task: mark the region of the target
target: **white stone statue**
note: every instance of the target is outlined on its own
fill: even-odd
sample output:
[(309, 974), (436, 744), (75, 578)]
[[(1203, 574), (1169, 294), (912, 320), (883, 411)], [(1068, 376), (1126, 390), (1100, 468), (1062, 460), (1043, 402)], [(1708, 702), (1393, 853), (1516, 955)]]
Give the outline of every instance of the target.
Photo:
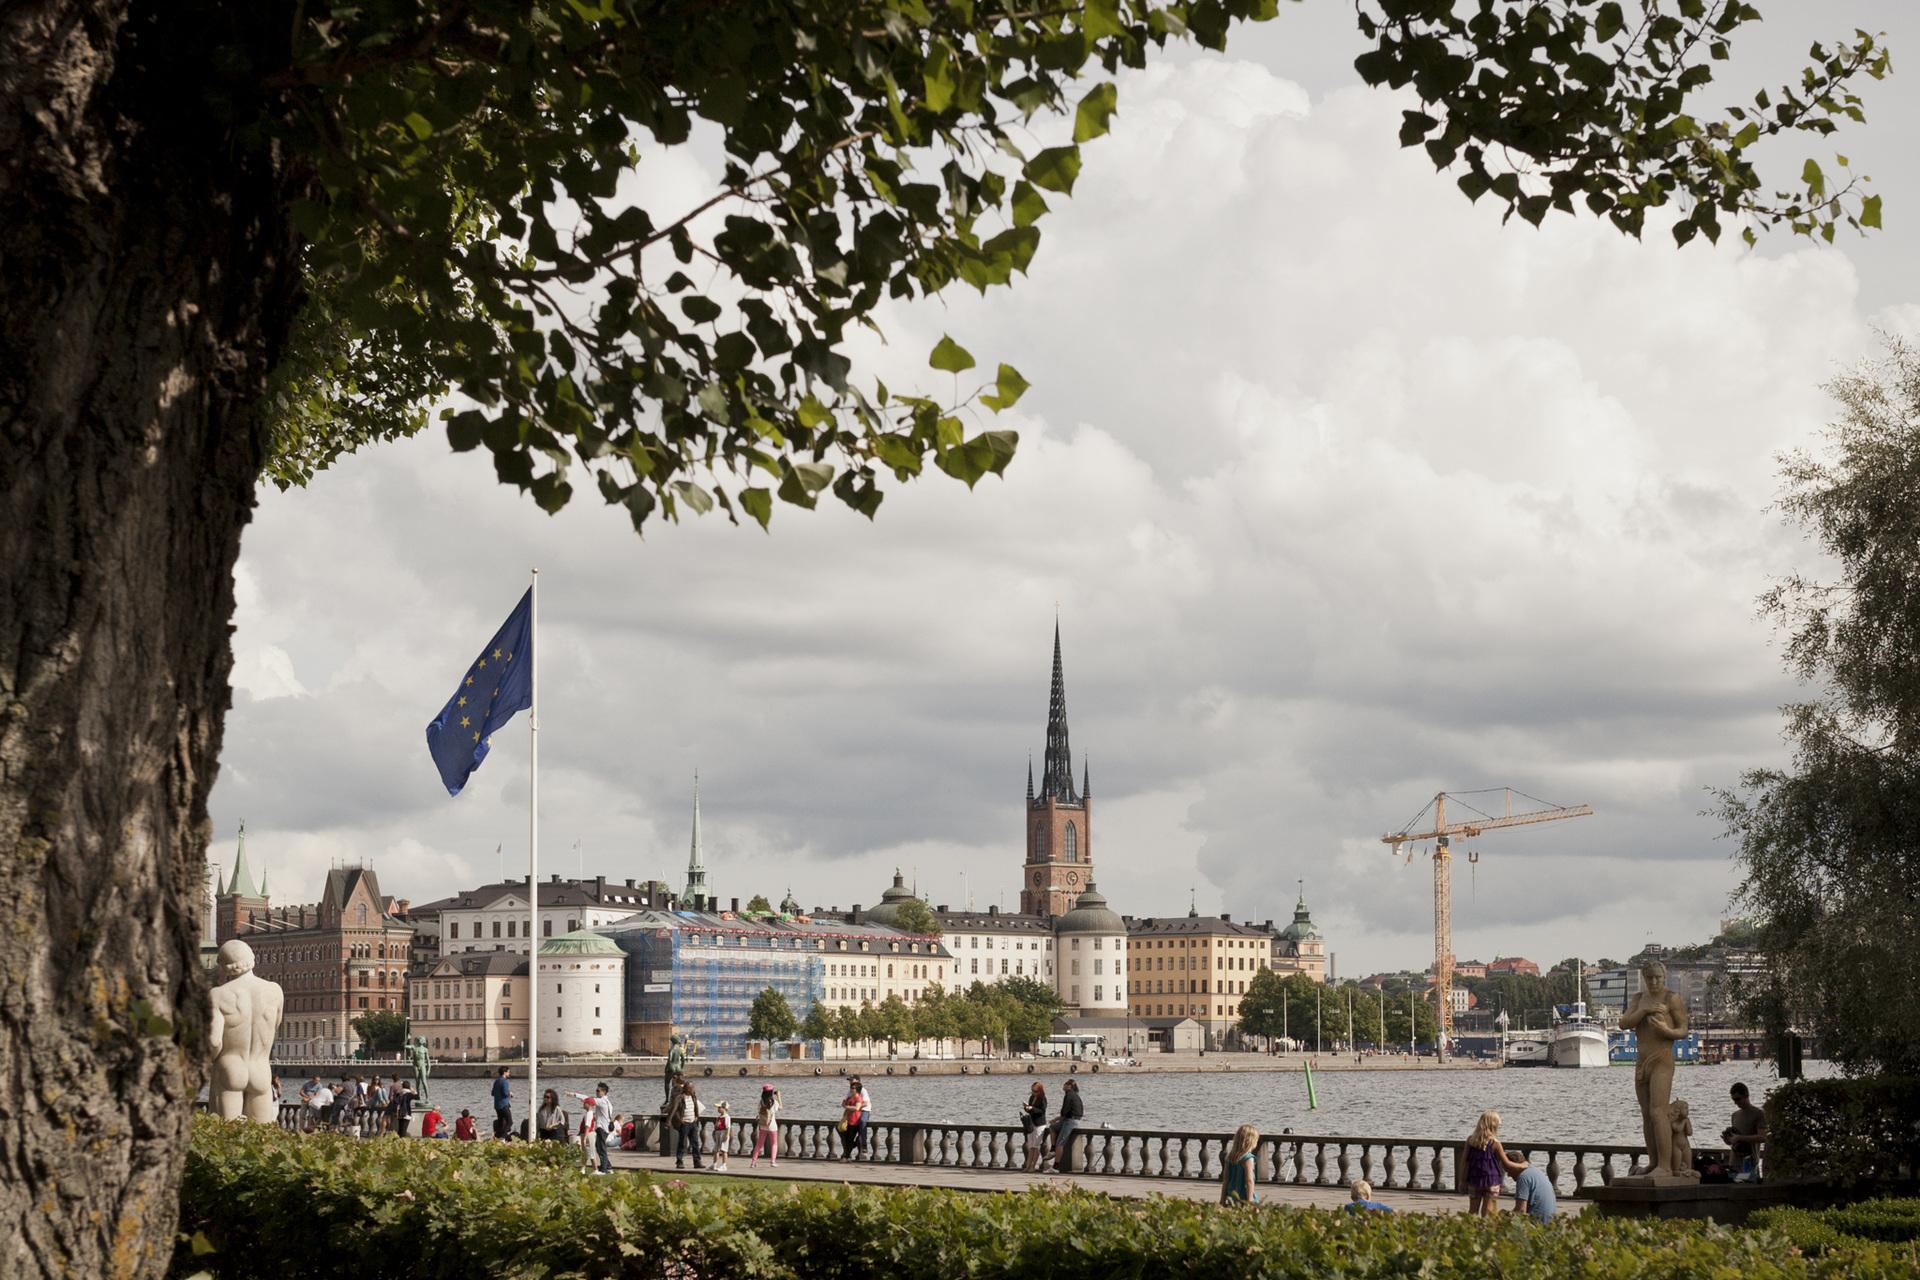
[(212, 990), (212, 1013), (209, 1038), (217, 1050), (209, 1089), (214, 1111), (223, 1119), (246, 1119), (262, 1123), (276, 1122), (276, 1105), (271, 1092), (272, 1072), (270, 1054), (281, 1018), (285, 998), (279, 985), (253, 974), (254, 954), (246, 942), (234, 938), (221, 945), (217, 956), (222, 982)]
[(1635, 1078), (1636, 1097), (1642, 1113), (1647, 1155), (1646, 1169), (1628, 1179), (1616, 1180), (1616, 1185), (1641, 1185), (1698, 1179), (1698, 1173), (1689, 1168), (1678, 1170), (1674, 1158), (1675, 1128), (1670, 1112), (1671, 1086), (1675, 1064), (1673, 1043), (1689, 1033), (1685, 1000), (1665, 987), (1666, 967), (1657, 960), (1649, 960), (1641, 966), (1642, 988), (1619, 1021), (1622, 1028), (1636, 1031), (1638, 1045)]

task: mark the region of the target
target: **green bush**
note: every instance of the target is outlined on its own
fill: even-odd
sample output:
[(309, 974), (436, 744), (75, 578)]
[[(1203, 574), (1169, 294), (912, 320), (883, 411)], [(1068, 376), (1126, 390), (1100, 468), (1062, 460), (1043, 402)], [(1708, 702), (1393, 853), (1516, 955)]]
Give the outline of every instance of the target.
[(198, 1120), (185, 1176), (175, 1276), (398, 1279), (643, 1277), (647, 1280), (870, 1280), (1117, 1280), (1249, 1280), (1288, 1277), (1563, 1277), (1674, 1280), (1714, 1274), (1753, 1280), (1883, 1280), (1915, 1274), (1914, 1248), (1876, 1243), (1824, 1248), (1819, 1257), (1802, 1257), (1780, 1235), (1699, 1224), (1583, 1217), (1543, 1227), (1509, 1214), (1491, 1222), (1458, 1214), (1351, 1215), (1338, 1211), (1226, 1208), (1185, 1200), (1108, 1198), (1084, 1192), (983, 1195), (932, 1190), (880, 1190), (832, 1185), (691, 1191), (638, 1176), (583, 1177), (565, 1145), (472, 1144), (294, 1135), (273, 1128)]
[(1883, 1076), (1854, 1079), (1801, 1080), (1781, 1086), (1767, 1100), (1766, 1109), (1769, 1134), (1767, 1152), (1769, 1176), (1818, 1181), (1838, 1186), (1910, 1180), (1920, 1175), (1920, 1078)]
[(1804, 1251), (1813, 1252), (1871, 1242), (1910, 1244), (1920, 1240), (1920, 1198), (1890, 1198), (1853, 1203), (1818, 1211), (1790, 1208), (1774, 1208), (1754, 1214), (1749, 1225), (1779, 1231)]

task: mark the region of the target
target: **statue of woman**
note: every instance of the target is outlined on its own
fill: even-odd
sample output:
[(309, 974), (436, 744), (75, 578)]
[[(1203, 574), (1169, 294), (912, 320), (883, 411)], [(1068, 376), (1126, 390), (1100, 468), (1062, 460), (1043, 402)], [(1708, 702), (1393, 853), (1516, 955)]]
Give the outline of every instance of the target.
[(1657, 960), (1648, 960), (1641, 966), (1642, 987), (1620, 1020), (1620, 1027), (1637, 1032), (1638, 1048), (1635, 1075), (1636, 1098), (1641, 1108), (1648, 1161), (1645, 1172), (1657, 1176), (1668, 1175), (1672, 1158), (1672, 1127), (1668, 1111), (1674, 1067), (1673, 1042), (1689, 1034), (1685, 1000), (1665, 988), (1666, 967)]

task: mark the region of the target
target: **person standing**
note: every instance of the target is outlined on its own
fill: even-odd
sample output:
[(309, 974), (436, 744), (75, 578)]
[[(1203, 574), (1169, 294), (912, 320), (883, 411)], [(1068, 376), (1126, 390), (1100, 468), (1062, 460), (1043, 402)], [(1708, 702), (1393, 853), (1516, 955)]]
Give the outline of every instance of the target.
[(858, 1077), (852, 1077), (849, 1082), (848, 1090), (841, 1103), (842, 1110), (841, 1131), (843, 1149), (841, 1159), (846, 1162), (852, 1160), (861, 1146), (861, 1135), (865, 1118), (866, 1095)]
[(755, 1119), (755, 1138), (750, 1167), (755, 1167), (762, 1152), (769, 1157), (770, 1167), (777, 1167), (778, 1147), (778, 1117), (781, 1105), (780, 1092), (769, 1083), (763, 1087)]
[(413, 1106), (416, 1095), (410, 1083), (402, 1081), (395, 1087), (388, 1110), (392, 1131), (402, 1138), (408, 1136)]
[(728, 1167), (728, 1148), (730, 1143), (732, 1130), (729, 1105), (724, 1099), (716, 1102), (713, 1129), (715, 1145), (713, 1152), (713, 1167), (716, 1172), (725, 1172)]
[(1024, 1133), (1024, 1169), (1030, 1172), (1037, 1169), (1042, 1155), (1042, 1142), (1047, 1121), (1048, 1101), (1044, 1084), (1036, 1078), (1020, 1113), (1020, 1120)]
[(567, 1141), (568, 1115), (560, 1105), (557, 1091), (548, 1088), (543, 1094), (542, 1104), (536, 1112), (535, 1121), (536, 1136), (543, 1141)]
[(1768, 1134), (1764, 1111), (1751, 1103), (1748, 1085), (1737, 1081), (1731, 1088), (1730, 1095), (1735, 1107), (1729, 1127), (1723, 1131), (1722, 1138), (1729, 1148), (1736, 1166), (1734, 1180), (1740, 1182), (1759, 1181), (1763, 1172), (1761, 1163)]
[(1488, 1110), (1482, 1113), (1467, 1140), (1465, 1155), (1466, 1187), (1469, 1197), (1468, 1213), (1489, 1217), (1494, 1213), (1506, 1170), (1517, 1165), (1508, 1158), (1497, 1138), (1502, 1119), (1496, 1111)]
[(699, 1125), (702, 1110), (694, 1084), (691, 1080), (683, 1082), (680, 1095), (674, 1106), (673, 1117), (678, 1138), (676, 1153), (676, 1168), (683, 1167), (683, 1158), (690, 1152), (694, 1169), (703, 1168), (700, 1160), (701, 1148)]
[(511, 1105), (512, 1101), (508, 1067), (500, 1066), (492, 1086), (491, 1094), (495, 1115), (493, 1136), (500, 1140), (510, 1140), (512, 1131)]
[(1256, 1151), (1260, 1136), (1256, 1127), (1250, 1124), (1241, 1124), (1223, 1157), (1221, 1204), (1251, 1204), (1259, 1202), (1256, 1189)]

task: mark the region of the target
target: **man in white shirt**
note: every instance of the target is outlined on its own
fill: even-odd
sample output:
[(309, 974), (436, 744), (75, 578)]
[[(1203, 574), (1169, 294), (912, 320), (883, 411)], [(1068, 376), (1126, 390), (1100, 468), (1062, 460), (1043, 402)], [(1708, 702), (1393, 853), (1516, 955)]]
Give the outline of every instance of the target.
[(613, 1122), (608, 1086), (605, 1082), (599, 1082), (593, 1095), (573, 1094), (588, 1111), (592, 1118), (596, 1154), (599, 1163), (597, 1172), (603, 1174), (612, 1173), (606, 1142)]
[(334, 1093), (326, 1084), (322, 1083), (308, 1098), (309, 1115), (308, 1122), (309, 1131), (321, 1124), (334, 1103)]

